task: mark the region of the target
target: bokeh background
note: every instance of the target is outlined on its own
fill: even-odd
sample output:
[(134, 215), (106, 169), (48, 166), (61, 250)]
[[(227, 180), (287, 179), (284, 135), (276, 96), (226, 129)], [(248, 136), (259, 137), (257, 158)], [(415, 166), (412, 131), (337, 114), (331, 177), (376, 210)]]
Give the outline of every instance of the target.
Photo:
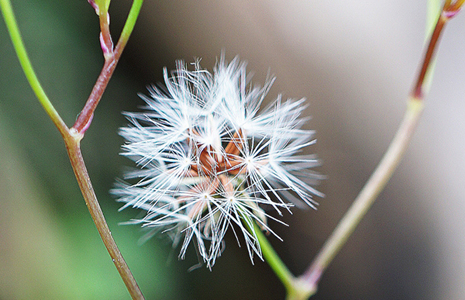
[[(134, 210), (117, 211), (120, 206), (108, 193), (114, 181), (131, 162), (118, 155), (122, 141), (116, 131), (127, 123), (120, 112), (137, 110), (142, 103), (136, 93), (145, 92), (146, 85), (162, 81), (162, 67), (174, 68), (176, 58), (190, 62), (202, 57), (201, 65), (210, 70), (223, 50), (230, 61), (236, 54), (246, 61), (256, 83), (263, 84), (268, 71), (278, 77), (268, 99), (283, 93), (286, 98), (307, 98), (309, 106), (304, 113), (313, 117), (305, 128), (317, 130), (318, 143), (308, 151), (318, 154), (324, 164), (317, 170), (328, 177), (318, 188), (326, 194), (317, 211), (306, 210), (283, 216), (288, 226), (270, 224), (285, 241), (270, 240), (295, 275), (303, 272), (365, 182), (381, 157), (402, 118), (408, 93), (422, 52), (427, 1), (342, 1), (249, 1), (175, 0), (170, 1), (146, 1), (133, 35), (81, 146), (95, 189), (112, 232), (147, 299), (284, 299), (284, 289), (266, 264), (258, 260), (252, 265), (244, 248), (239, 248), (232, 235), (227, 236), (227, 248), (211, 272), (204, 267), (188, 271), (198, 260), (192, 248), (184, 261), (177, 261), (178, 249), (173, 249), (167, 237), (158, 236), (143, 244), (138, 242), (143, 233), (138, 227), (118, 225), (138, 215)], [(465, 16), (459, 14), (447, 28), (441, 44), (435, 77), (423, 117), (404, 160), (384, 192), (322, 278), (316, 299), (465, 299), (465, 157)], [(61, 138), (34, 96), (23, 75), (2, 21), (0, 25), (0, 299), (129, 299), (128, 295), (95, 229), (74, 178)], [(33, 0), (14, 0), (13, 4), (32, 62), (49, 96), (68, 125), (72, 124), (87, 97), (103, 63), (98, 37), (98, 19), (87, 1)], [(132, 1), (113, 0), (110, 11), (115, 41)]]

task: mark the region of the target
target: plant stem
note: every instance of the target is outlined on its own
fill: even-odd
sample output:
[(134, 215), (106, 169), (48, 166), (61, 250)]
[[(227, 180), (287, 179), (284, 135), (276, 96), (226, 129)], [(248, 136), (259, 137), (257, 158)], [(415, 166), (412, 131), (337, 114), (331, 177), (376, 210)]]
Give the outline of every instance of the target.
[(145, 299), (135, 279), (116, 244), (113, 238), (110, 230), (106, 222), (91, 183), (80, 149), (80, 140), (82, 139), (83, 135), (72, 129), (70, 131), (70, 135), (65, 138), (65, 142), (66, 146), (73, 170), (89, 211), (103, 242), (128, 290), (133, 299)]
[(443, 13), (441, 13), (438, 19), (431, 35), (430, 41), (426, 52), (424, 58), (422, 66), (418, 77), (415, 85), (412, 91), (412, 97), (420, 99), (424, 99), (425, 78), (430, 68), (434, 52), (436, 49), (436, 45), (447, 21), (449, 19), (445, 17)]
[[(249, 231), (253, 230), (256, 236), (261, 248), (264, 258), (288, 291), (292, 289), (293, 281), (294, 277), (279, 257), (255, 221), (250, 221), (253, 225), (253, 229), (249, 228)], [(250, 226), (245, 222), (248, 227)]]
[(131, 8), (124, 26), (117, 44), (115, 50), (116, 53), (120, 56), (123, 50), (127, 43), (132, 32), (138, 17), (143, 3), (143, 0), (134, 0), (133, 4)]
[[(85, 132), (90, 125), (95, 110), (104, 92), (115, 69), (121, 55), (133, 30), (143, 2), (143, 0), (134, 0), (122, 32), (115, 49), (107, 49), (108, 53), (104, 52), (105, 62), (101, 72), (97, 80), (85, 105), (73, 126), (77, 131), (81, 133)], [(99, 15), (101, 27), (103, 29), (107, 28), (108, 19), (105, 13), (104, 15)]]
[[(307, 285), (302, 283), (302, 281), (295, 278), (273, 248), (263, 233), (262, 230), (252, 218), (242, 211), (241, 210), (242, 221), (252, 235), (255, 236), (260, 246), (261, 251), (264, 258), (268, 264), (285, 287), (287, 295), (287, 300), (300, 300), (307, 299), (309, 295), (313, 293), (313, 291), (309, 290)], [(246, 197), (249, 197), (245, 194)]]
[(326, 242), (309, 268), (300, 278), (304, 280), (316, 291), (318, 282), (322, 274), (350, 236), (354, 230), (371, 206), (378, 195), (382, 191), (398, 165), (406, 149), (423, 110), (423, 102), (416, 98), (411, 98), (408, 103), (408, 107), (403, 120), (391, 144), (378, 166), (365, 185), (357, 197), (352, 205), (341, 220), (332, 234)]
[(18, 25), (11, 5), (10, 0), (0, 0), (0, 7), (14, 47), (24, 73), (28, 81), (36, 96), (50, 118), (63, 136), (68, 132), (68, 128), (52, 104), (41, 85), (34, 70), (30, 61), (20, 33)]
[(302, 300), (307, 299), (311, 295), (315, 293), (313, 287), (309, 287), (306, 283), (299, 279), (295, 278), (284, 263), (279, 257), (255, 221), (252, 221), (254, 227), (253, 229), (261, 248), (263, 256), (268, 264), (277, 276), (281, 281), (286, 289), (287, 300)]
[[(341, 220), (312, 263), (309, 267), (299, 279), (306, 283), (312, 290), (316, 292), (318, 283), (323, 273), (340, 250), (361, 220), (372, 205), (379, 194), (384, 188), (400, 162), (407, 148), (420, 117), (424, 106), (424, 99), (429, 87), (429, 81), (425, 79), (432, 68), (432, 59), (437, 48), (437, 44), (445, 25), (458, 11), (465, 0), (463, 1), (458, 1), (452, 4), (447, 0), (438, 19), (431, 35), (418, 77), (408, 100), (406, 112), (397, 132), (390, 145), (377, 167), (345, 215)], [(460, 2), (459, 6), (456, 5)]]

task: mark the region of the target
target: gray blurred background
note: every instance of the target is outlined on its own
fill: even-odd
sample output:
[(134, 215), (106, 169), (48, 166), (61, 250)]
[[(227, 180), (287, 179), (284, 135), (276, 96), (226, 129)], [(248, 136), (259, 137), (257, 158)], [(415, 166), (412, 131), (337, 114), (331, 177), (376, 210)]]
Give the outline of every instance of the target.
[[(269, 71), (278, 78), (269, 95), (270, 100), (282, 92), (285, 98), (307, 98), (309, 105), (305, 112), (313, 117), (305, 128), (317, 130), (318, 143), (308, 151), (317, 153), (324, 163), (317, 171), (329, 177), (317, 188), (326, 194), (317, 211), (306, 210), (283, 216), (288, 226), (269, 224), (285, 241), (270, 240), (295, 275), (303, 272), (374, 169), (396, 130), (405, 109), (406, 99), (422, 53), (426, 8), (426, 1), (300, 1), (180, 1), (173, 1), (146, 1), (133, 35), (82, 144), (83, 153), (98, 196), (112, 232), (147, 299), (284, 299), (284, 289), (266, 264), (258, 260), (252, 266), (244, 248), (238, 248), (233, 235), (227, 236), (227, 248), (211, 272), (204, 267), (187, 272), (198, 261), (192, 247), (185, 261), (177, 261), (178, 249), (172, 249), (167, 237), (159, 236), (141, 245), (137, 243), (143, 233), (138, 227), (117, 225), (139, 215), (135, 210), (116, 211), (120, 206), (108, 193), (114, 181), (131, 162), (118, 156), (122, 142), (116, 131), (127, 123), (120, 111), (133, 111), (143, 104), (137, 95), (149, 84), (161, 81), (162, 67), (174, 68), (176, 58), (190, 62), (202, 57), (201, 66), (211, 69), (223, 50), (229, 60), (238, 55), (247, 62), (255, 83), (262, 85)], [(423, 117), (404, 160), (385, 190), (321, 280), (319, 292), (313, 299), (465, 299), (465, 179), (464, 147), (465, 143), (465, 16), (460, 14), (447, 27), (441, 43), (435, 77)], [(128, 294), (99, 238), (77, 186), (60, 136), (36, 100), (23, 75), (2, 21), (0, 29), (0, 299), (129, 299)], [(32, 62), (47, 92), (67, 124), (71, 126), (87, 97), (103, 63), (98, 37), (98, 19), (87, 1), (15, 0), (13, 4)], [(113, 35), (116, 40), (132, 1), (113, 1), (110, 9)]]

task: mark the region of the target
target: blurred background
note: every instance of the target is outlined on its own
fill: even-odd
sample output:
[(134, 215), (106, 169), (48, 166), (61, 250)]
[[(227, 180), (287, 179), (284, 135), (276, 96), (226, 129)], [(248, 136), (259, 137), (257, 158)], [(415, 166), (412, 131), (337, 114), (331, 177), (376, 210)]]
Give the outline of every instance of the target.
[[(304, 113), (313, 117), (305, 127), (316, 130), (318, 142), (307, 151), (318, 154), (324, 163), (317, 171), (329, 177), (317, 188), (326, 194), (317, 210), (295, 210), (283, 217), (288, 226), (269, 224), (285, 240), (269, 239), (294, 274), (301, 274), (349, 206), (375, 167), (395, 132), (405, 110), (406, 98), (422, 54), (426, 9), (426, 1), (341, 1), (213, 1), (172, 1), (146, 1), (132, 37), (82, 144), (82, 151), (103, 210), (115, 238), (147, 299), (284, 299), (285, 291), (269, 267), (258, 259), (251, 265), (246, 249), (238, 247), (233, 235), (227, 236), (226, 249), (211, 272), (204, 267), (187, 271), (198, 262), (194, 249), (189, 250), (185, 261), (177, 261), (178, 249), (173, 249), (167, 237), (160, 235), (141, 245), (138, 241), (143, 234), (139, 227), (118, 225), (138, 215), (134, 210), (117, 211), (120, 206), (108, 193), (116, 179), (131, 162), (118, 155), (123, 140), (117, 133), (119, 127), (127, 125), (121, 111), (135, 111), (143, 104), (136, 93), (145, 93), (147, 84), (162, 81), (162, 68), (174, 69), (177, 58), (190, 62), (202, 57), (201, 65), (211, 70), (223, 50), (228, 61), (237, 55), (247, 62), (255, 83), (262, 85), (269, 71), (278, 78), (267, 99), (272, 100), (281, 92), (285, 98), (307, 98), (309, 106)], [(465, 54), (465, 15), (459, 14), (447, 27), (441, 43), (435, 77), (423, 117), (404, 160), (385, 190), (322, 278), (316, 299), (465, 299), (465, 293), (465, 178)], [(61, 138), (27, 84), (2, 21), (0, 29), (0, 299), (129, 299), (128, 294), (100, 239), (76, 184)], [(88, 96), (103, 63), (98, 37), (98, 18), (87, 1), (33, 0), (15, 0), (13, 4), (32, 62), (46, 91), (67, 124), (71, 126)], [(118, 37), (131, 2), (113, 0), (110, 10), (114, 40)]]

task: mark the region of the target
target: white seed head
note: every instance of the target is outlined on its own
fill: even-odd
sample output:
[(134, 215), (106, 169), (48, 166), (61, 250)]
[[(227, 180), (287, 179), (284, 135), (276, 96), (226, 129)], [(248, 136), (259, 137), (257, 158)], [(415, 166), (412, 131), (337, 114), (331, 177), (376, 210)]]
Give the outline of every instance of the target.
[(279, 221), (266, 213), (266, 209), (270, 207), (281, 213), (282, 208), (288, 210), (294, 204), (305, 203), (312, 207), (316, 204), (311, 196), (322, 195), (308, 183), (318, 178), (309, 169), (319, 164), (314, 156), (302, 154), (303, 150), (315, 142), (312, 138), (314, 132), (300, 129), (306, 119), (298, 118), (305, 107), (303, 99), (282, 101), (280, 96), (260, 112), (260, 107), (274, 80), (269, 80), (263, 88), (251, 86), (246, 73), (246, 64), (235, 58), (228, 65), (222, 57), (214, 69), (213, 74), (201, 68), (197, 61), (194, 65), (194, 70), (188, 70), (183, 62), (177, 62), (177, 70), (170, 75), (164, 69), (165, 90), (150, 87), (150, 97), (141, 96), (146, 103), (145, 112), (126, 114), (131, 125), (121, 129), (121, 134), (126, 140), (123, 154), (136, 162), (140, 168), (127, 174), (125, 178), (133, 183), (119, 183), (113, 192), (124, 205), (145, 210), (148, 214), (142, 219), (134, 222), (169, 233), (176, 244), (182, 240), (180, 257), (184, 258), (188, 245), (194, 243), (207, 267), (211, 268), (224, 248), (223, 238), (229, 228), (233, 230), (239, 243), (241, 234), (252, 260), (254, 254), (262, 257), (260, 246), (254, 232), (249, 232), (253, 221), (263, 230), (273, 233), (266, 223), (269, 218)]

